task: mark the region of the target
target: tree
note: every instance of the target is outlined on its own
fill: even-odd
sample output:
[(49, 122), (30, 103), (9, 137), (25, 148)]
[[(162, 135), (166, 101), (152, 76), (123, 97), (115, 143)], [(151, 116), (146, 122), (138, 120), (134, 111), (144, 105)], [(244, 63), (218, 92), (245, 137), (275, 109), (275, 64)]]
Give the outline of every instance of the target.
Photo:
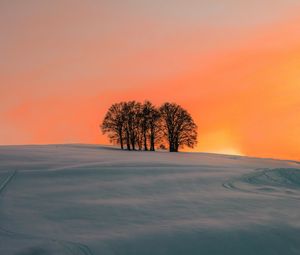
[(123, 111), (124, 119), (124, 124), (125, 134), (127, 145), (127, 149), (128, 147), (130, 151), (130, 145), (132, 150), (135, 150), (137, 144), (139, 148), (140, 147), (139, 143), (140, 131), (139, 132), (140, 126), (140, 120), (141, 104), (135, 101), (129, 101), (124, 103)]
[(149, 101), (145, 101), (143, 105), (142, 106), (141, 123), (141, 131), (143, 142), (144, 150), (147, 151), (148, 151), (148, 138), (147, 140), (148, 135), (150, 118), (151, 104)]
[(150, 151), (155, 151), (155, 146), (156, 142), (160, 140), (161, 136), (161, 115), (158, 109), (156, 109), (152, 104), (152, 107), (150, 109), (150, 119), (149, 123), (150, 135)]
[(179, 147), (187, 146), (193, 148), (197, 143), (197, 126), (194, 122), (190, 114), (184, 109), (181, 106), (174, 103), (164, 103), (160, 108), (160, 112), (163, 124), (164, 135), (169, 144), (169, 152), (178, 152)]
[(153, 104), (149, 101), (145, 101), (143, 105), (142, 104), (141, 125), (141, 129), (143, 138), (144, 150), (147, 151), (148, 149), (148, 139), (149, 141), (150, 147), (150, 151), (154, 151), (155, 149), (155, 143), (158, 137), (159, 131), (159, 127), (160, 113)]
[(124, 148), (123, 139), (124, 124), (125, 118), (123, 109), (124, 107), (124, 103), (116, 103), (111, 106), (105, 116), (101, 126), (100, 125), (103, 134), (109, 133), (108, 134), (111, 142), (116, 142), (114, 143), (120, 144), (122, 150)]
[(143, 110), (143, 106), (141, 103), (137, 102), (136, 102), (134, 106), (134, 112), (135, 116), (134, 121), (134, 126), (135, 134), (136, 144), (139, 150), (142, 150), (143, 148), (143, 121), (144, 117)]
[(127, 150), (132, 150), (141, 149), (154, 151), (157, 144), (161, 144), (167, 141), (169, 145), (170, 152), (177, 152), (179, 148), (185, 146), (192, 147), (197, 144), (197, 127), (189, 113), (180, 106), (174, 103), (164, 103), (158, 110), (150, 101), (145, 101), (144, 104), (134, 101), (127, 101), (114, 104), (111, 106), (106, 114), (101, 127), (103, 134), (108, 134), (110, 141), (121, 145), (121, 149), (124, 149), (124, 145), (126, 145)]

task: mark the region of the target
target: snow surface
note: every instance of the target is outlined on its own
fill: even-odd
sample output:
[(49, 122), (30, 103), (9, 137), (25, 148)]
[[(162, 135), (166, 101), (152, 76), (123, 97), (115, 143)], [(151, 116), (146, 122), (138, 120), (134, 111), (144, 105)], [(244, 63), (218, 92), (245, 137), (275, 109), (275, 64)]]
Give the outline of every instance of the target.
[(0, 146), (0, 254), (34, 255), (47, 254), (128, 254), (132, 255), (181, 254), (244, 254), (273, 254), (300, 254), (300, 164), (296, 162), (198, 153), (134, 152), (121, 151), (112, 147), (103, 147), (91, 145), (48, 145), (44, 146)]

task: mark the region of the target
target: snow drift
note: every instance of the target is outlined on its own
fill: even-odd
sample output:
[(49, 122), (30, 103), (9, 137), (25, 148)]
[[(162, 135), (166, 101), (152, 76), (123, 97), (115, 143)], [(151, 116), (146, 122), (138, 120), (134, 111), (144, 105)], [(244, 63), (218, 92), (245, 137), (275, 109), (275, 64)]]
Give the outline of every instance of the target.
[(257, 254), (300, 254), (300, 166), (298, 162), (196, 153), (134, 152), (121, 151), (112, 147), (101, 147), (89, 145), (49, 145), (45, 146), (0, 146), (0, 254), (34, 255), (39, 254), (173, 254)]

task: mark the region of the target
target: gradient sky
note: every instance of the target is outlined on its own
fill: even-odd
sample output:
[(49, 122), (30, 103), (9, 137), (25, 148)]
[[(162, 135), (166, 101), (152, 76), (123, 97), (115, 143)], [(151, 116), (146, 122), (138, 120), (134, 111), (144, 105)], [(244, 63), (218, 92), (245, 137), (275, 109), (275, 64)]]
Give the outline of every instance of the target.
[(168, 0), (160, 1), (126, 0), (88, 1), (64, 0), (1, 0), (0, 8), (0, 144), (81, 143), (109, 143), (99, 130), (99, 125), (107, 108), (114, 102), (133, 99), (142, 101), (148, 99), (159, 105), (165, 101), (175, 101), (190, 111), (199, 127), (199, 143), (196, 151), (231, 153), (254, 156), (284, 158), (300, 160), (300, 0), (202, 0), (188, 1)]

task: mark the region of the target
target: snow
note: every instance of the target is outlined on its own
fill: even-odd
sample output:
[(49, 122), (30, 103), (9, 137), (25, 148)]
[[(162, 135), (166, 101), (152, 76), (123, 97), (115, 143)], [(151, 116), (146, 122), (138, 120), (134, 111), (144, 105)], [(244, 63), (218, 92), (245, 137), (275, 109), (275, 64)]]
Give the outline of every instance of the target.
[(43, 146), (0, 146), (0, 254), (34, 255), (41, 254), (126, 254), (134, 255), (152, 254), (223, 254), (258, 254), (300, 254), (300, 164), (296, 162), (199, 153), (133, 152), (122, 151), (110, 146), (82, 145), (47, 145)]

